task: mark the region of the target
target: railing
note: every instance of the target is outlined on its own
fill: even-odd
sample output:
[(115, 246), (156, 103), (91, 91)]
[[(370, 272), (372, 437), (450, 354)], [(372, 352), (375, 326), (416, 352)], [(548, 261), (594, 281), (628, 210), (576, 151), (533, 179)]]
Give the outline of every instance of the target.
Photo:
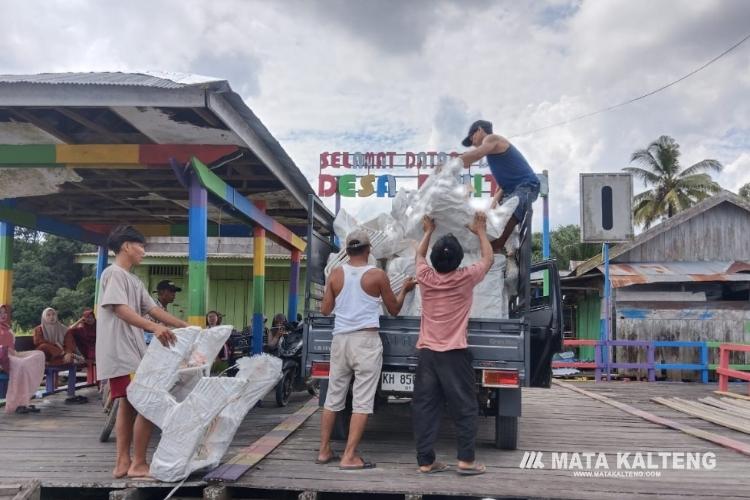
[(648, 375), (648, 380), (651, 382), (655, 381), (654, 360), (654, 350), (653, 343), (649, 341), (629, 340), (614, 340), (605, 342), (607, 358), (611, 359), (610, 347), (631, 347), (642, 348), (646, 350), (647, 359), (645, 363), (613, 362), (607, 361), (604, 368), (606, 379), (608, 382), (611, 377), (611, 373), (612, 369), (642, 369), (647, 371)]
[(695, 348), (699, 349), (700, 357), (700, 363), (654, 363), (655, 370), (684, 370), (701, 371), (700, 378), (702, 383), (707, 383), (709, 374), (708, 353), (708, 347), (706, 342), (694, 341), (652, 341), (654, 349), (662, 347), (676, 347)]
[[(700, 372), (700, 381), (708, 384), (710, 371), (715, 371), (719, 374), (721, 383), (723, 373), (727, 374), (724, 378), (727, 382), (730, 377), (750, 382), (750, 364), (728, 364), (730, 351), (750, 352), (750, 344), (729, 344), (716, 341), (656, 341), (622, 340), (607, 341), (603, 345), (599, 340), (587, 339), (568, 339), (563, 341), (563, 345), (567, 347), (579, 347), (584, 346), (595, 347), (595, 361), (552, 361), (552, 368), (572, 368), (594, 370), (596, 382), (602, 380), (601, 374), (606, 374), (606, 380), (611, 380), (612, 369), (638, 369), (647, 371), (649, 381), (656, 381), (656, 370), (683, 370)], [(698, 349), (699, 355), (699, 363), (664, 363), (655, 361), (656, 348), (687, 348)], [(633, 347), (646, 349), (646, 361), (641, 363), (611, 362), (611, 351), (612, 347)], [(718, 348), (720, 352), (720, 365), (709, 364), (709, 349)]]
[(590, 339), (563, 339), (563, 346), (570, 347), (582, 347), (580, 346), (595, 347), (595, 361), (552, 361), (552, 368), (566, 368), (587, 369), (591, 369), (595, 370), (595, 379), (599, 380), (601, 372), (601, 358), (599, 346), (601, 341)]
[(719, 377), (719, 390), (724, 392), (728, 391), (728, 387), (729, 377), (745, 381), (750, 382), (750, 373), (732, 369), (729, 364), (729, 355), (731, 351), (746, 352), (750, 352), (750, 345), (732, 344), (722, 344), (719, 346), (720, 354), (720, 361), (719, 366), (716, 370)]

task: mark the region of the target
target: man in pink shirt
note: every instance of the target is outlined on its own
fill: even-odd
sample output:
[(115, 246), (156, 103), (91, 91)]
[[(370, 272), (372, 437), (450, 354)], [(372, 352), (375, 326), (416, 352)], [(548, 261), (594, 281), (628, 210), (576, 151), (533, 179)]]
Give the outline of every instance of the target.
[(427, 264), (426, 254), (436, 224), (430, 217), (424, 217), (423, 224), (425, 234), (417, 249), (416, 264), (416, 278), (421, 290), (422, 310), (420, 333), (417, 345), (419, 356), (412, 402), (412, 412), (417, 450), (417, 458), (420, 472), (427, 473), (447, 470), (447, 466), (437, 461), (433, 447), (438, 434), (443, 406), (447, 405), (455, 424), (458, 444), (457, 457), (457, 472), (465, 476), (485, 473), (485, 466), (475, 461), (475, 443), (478, 409), (475, 391), (475, 375), (467, 343), (469, 315), (472, 307), (474, 287), (483, 280), (495, 259), (486, 232), (486, 215), (477, 211), (470, 229), (479, 237), (482, 260), (468, 267), (458, 268), (464, 256), (462, 246), (452, 233), (442, 237), (433, 245), (430, 257), (433, 268)]

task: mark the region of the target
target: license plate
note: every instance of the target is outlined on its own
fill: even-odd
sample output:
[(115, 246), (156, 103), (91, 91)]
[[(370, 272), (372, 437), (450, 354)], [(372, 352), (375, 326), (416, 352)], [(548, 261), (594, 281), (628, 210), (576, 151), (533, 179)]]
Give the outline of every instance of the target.
[(411, 373), (397, 372), (383, 372), (381, 376), (382, 381), (381, 386), (382, 391), (407, 392), (413, 392), (415, 374)]

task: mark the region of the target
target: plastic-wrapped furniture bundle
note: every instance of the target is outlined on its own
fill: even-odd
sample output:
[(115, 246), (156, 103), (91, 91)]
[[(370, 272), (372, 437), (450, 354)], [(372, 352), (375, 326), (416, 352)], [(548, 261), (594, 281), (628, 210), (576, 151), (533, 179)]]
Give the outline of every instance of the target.
[(177, 338), (174, 346), (166, 347), (157, 342), (152, 342), (128, 389), (128, 399), (138, 412), (162, 429), (161, 439), (152, 459), (151, 474), (157, 479), (164, 481), (179, 481), (197, 469), (218, 465), (245, 414), (281, 379), (281, 359), (266, 355), (240, 360), (241, 368), (236, 378), (206, 376), (217, 354), (232, 332), (232, 325), (223, 325), (206, 330), (193, 327), (173, 330)]
[[(436, 229), (432, 242), (451, 232), (462, 244), (464, 251), (462, 266), (469, 266), (480, 259), (479, 239), (466, 227), (472, 222), (476, 210), (471, 206), (466, 186), (458, 181), (463, 169), (462, 159), (454, 159), (448, 162), (425, 181), (419, 190), (400, 189), (393, 201), (391, 212), (362, 223), (341, 209), (333, 226), (337, 235), (342, 242), (348, 233), (356, 228), (365, 229), (371, 237), (371, 256), (377, 259), (385, 259), (387, 272), (395, 292), (399, 290), (404, 278), (415, 275), (415, 247), (423, 235), (422, 222), (423, 216), (428, 215), (436, 221)], [(486, 278), (474, 289), (474, 303), (471, 316), (475, 318), (506, 318), (508, 314), (507, 298), (513, 284), (505, 282), (506, 268), (505, 256), (495, 254), (495, 261)], [(487, 217), (487, 232), (490, 240), (497, 239), (503, 232), (518, 203), (518, 198), (513, 197), (491, 210), (485, 210)], [(417, 316), (421, 314), (421, 299), (418, 293), (408, 294), (400, 314), (407, 316)], [(339, 254), (330, 256), (326, 274), (348, 259), (343, 249)], [(511, 252), (517, 249), (518, 237), (512, 235), (505, 247)]]

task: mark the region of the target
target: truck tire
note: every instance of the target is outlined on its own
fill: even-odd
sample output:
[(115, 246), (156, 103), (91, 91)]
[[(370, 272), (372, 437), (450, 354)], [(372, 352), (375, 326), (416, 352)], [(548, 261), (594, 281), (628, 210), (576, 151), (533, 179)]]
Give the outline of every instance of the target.
[(517, 449), (518, 435), (518, 417), (500, 416), (495, 416), (495, 447), (499, 449), (508, 450), (513, 450)]
[[(350, 420), (352, 413), (352, 393), (350, 388), (346, 401), (346, 405), (344, 409), (336, 414), (336, 418), (332, 432), (331, 439), (346, 441), (348, 438)], [(320, 382), (320, 386), (319, 406), (323, 407), (326, 398), (328, 387), (328, 380), (323, 378)]]
[(349, 426), (352, 413), (350, 408), (345, 408), (343, 411), (337, 412), (333, 430), (330, 437), (334, 440), (346, 441), (348, 438)]

